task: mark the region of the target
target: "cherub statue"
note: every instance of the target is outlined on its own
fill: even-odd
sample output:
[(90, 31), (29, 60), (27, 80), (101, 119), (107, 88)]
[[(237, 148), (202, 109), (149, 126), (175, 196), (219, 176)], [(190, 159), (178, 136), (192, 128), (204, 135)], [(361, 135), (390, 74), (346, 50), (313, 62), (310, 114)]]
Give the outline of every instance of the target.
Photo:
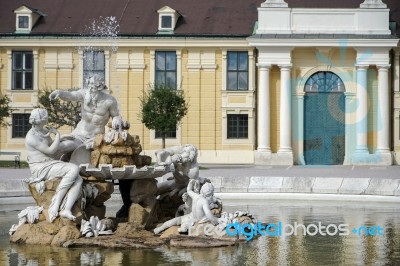
[(179, 232), (187, 232), (191, 224), (198, 221), (207, 219), (214, 224), (218, 224), (218, 219), (211, 213), (210, 208), (210, 204), (213, 203), (214, 197), (214, 188), (212, 184), (207, 182), (201, 187), (200, 194), (195, 193), (193, 190), (196, 180), (190, 180), (187, 188), (187, 192), (188, 196), (192, 199), (192, 207), (190, 213), (179, 217), (176, 217), (166, 222), (162, 225), (154, 229), (154, 233), (157, 234), (170, 227), (176, 225), (180, 225)]

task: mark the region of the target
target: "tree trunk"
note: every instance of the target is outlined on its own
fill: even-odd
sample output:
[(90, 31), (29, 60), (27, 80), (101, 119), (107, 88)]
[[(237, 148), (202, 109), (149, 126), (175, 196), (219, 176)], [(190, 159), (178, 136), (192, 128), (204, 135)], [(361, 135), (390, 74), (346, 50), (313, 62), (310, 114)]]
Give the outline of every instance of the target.
[(166, 133), (164, 132), (162, 132), (162, 149), (165, 149), (165, 145)]

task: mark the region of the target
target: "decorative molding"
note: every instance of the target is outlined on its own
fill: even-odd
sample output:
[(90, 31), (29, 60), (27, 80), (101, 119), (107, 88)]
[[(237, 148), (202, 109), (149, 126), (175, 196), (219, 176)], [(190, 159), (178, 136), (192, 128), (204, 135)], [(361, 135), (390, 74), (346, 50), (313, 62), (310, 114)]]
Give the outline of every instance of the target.
[(387, 8), (387, 5), (382, 2), (382, 0), (365, 0), (364, 2), (360, 4), (360, 8)]
[(261, 7), (274, 8), (287, 8), (288, 6), (288, 4), (283, 0), (266, 0), (265, 2), (261, 4)]
[(129, 67), (133, 70), (138, 71), (142, 71), (144, 70), (146, 65), (145, 66), (144, 53), (144, 49), (140, 49), (142, 50), (137, 50), (131, 51), (131, 53), (129, 55)]

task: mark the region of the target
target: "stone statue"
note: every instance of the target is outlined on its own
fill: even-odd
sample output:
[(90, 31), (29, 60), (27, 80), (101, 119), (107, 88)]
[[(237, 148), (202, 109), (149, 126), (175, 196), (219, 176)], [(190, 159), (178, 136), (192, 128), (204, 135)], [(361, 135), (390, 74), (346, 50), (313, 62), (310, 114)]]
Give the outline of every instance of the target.
[(185, 190), (190, 179), (197, 180), (199, 179), (199, 165), (197, 161), (197, 148), (193, 145), (188, 144), (181, 146), (175, 146), (161, 150), (157, 151), (156, 152), (157, 161), (158, 165), (169, 165), (173, 164), (174, 168), (173, 177), (166, 181), (159, 184), (158, 187), (158, 194), (163, 194), (169, 191), (171, 196), (177, 193), (180, 195), (184, 193), (184, 189)]
[(187, 188), (187, 192), (188, 196), (192, 199), (192, 207), (190, 213), (179, 217), (176, 217), (166, 222), (159, 227), (154, 229), (154, 233), (157, 234), (170, 227), (176, 225), (180, 225), (179, 232), (187, 232), (191, 224), (203, 220), (208, 220), (214, 224), (218, 224), (218, 219), (211, 213), (210, 206), (213, 202), (215, 200), (214, 195), (214, 188), (212, 184), (207, 182), (201, 187), (200, 194), (195, 193), (193, 190), (196, 180), (190, 180)]
[[(74, 221), (76, 217), (72, 214), (71, 209), (74, 204), (81, 194), (82, 179), (79, 175), (79, 167), (74, 164), (56, 160), (52, 156), (60, 149), (60, 134), (55, 128), (44, 128), (48, 121), (48, 114), (46, 110), (37, 108), (32, 111), (29, 120), (32, 125), (26, 136), (25, 143), (26, 141), (27, 158), (32, 176), (31, 182), (36, 182), (61, 177), (62, 179), (53, 197), (48, 210), (48, 218), (52, 223), (58, 215)], [(65, 205), (60, 212), (60, 206), (65, 196)], [(50, 137), (53, 133), (55, 136), (54, 140)]]
[(82, 118), (72, 133), (63, 137), (62, 139), (67, 141), (68, 151), (72, 151), (82, 144), (85, 144), (86, 148), (88, 149), (92, 147), (94, 138), (97, 134), (105, 134), (105, 127), (110, 117), (112, 117), (112, 129), (122, 128), (122, 119), (119, 113), (118, 105), (115, 97), (106, 92), (107, 88), (104, 83), (104, 79), (96, 74), (87, 79), (85, 87), (76, 91), (72, 91), (56, 90), (51, 93), (49, 97), (52, 100), (59, 98), (66, 101), (79, 101), (82, 103), (81, 108), (81, 114)]

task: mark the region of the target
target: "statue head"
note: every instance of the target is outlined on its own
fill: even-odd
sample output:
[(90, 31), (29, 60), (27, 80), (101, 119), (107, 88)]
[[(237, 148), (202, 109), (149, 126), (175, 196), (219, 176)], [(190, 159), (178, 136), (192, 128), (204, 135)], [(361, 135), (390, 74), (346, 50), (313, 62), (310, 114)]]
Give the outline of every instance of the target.
[(89, 90), (94, 91), (99, 91), (107, 89), (107, 86), (105, 85), (104, 78), (101, 76), (97, 74), (92, 74), (94, 75), (89, 76), (86, 81), (87, 87)]
[(38, 108), (34, 108), (36, 109), (33, 109), (29, 118), (29, 123), (33, 125), (37, 125), (43, 122), (46, 122), (47, 124), (48, 118), (48, 113), (46, 109)]
[(214, 188), (212, 184), (208, 182), (207, 182), (201, 187), (200, 192), (200, 194), (207, 199), (208, 202), (211, 203), (213, 198), (214, 192)]

